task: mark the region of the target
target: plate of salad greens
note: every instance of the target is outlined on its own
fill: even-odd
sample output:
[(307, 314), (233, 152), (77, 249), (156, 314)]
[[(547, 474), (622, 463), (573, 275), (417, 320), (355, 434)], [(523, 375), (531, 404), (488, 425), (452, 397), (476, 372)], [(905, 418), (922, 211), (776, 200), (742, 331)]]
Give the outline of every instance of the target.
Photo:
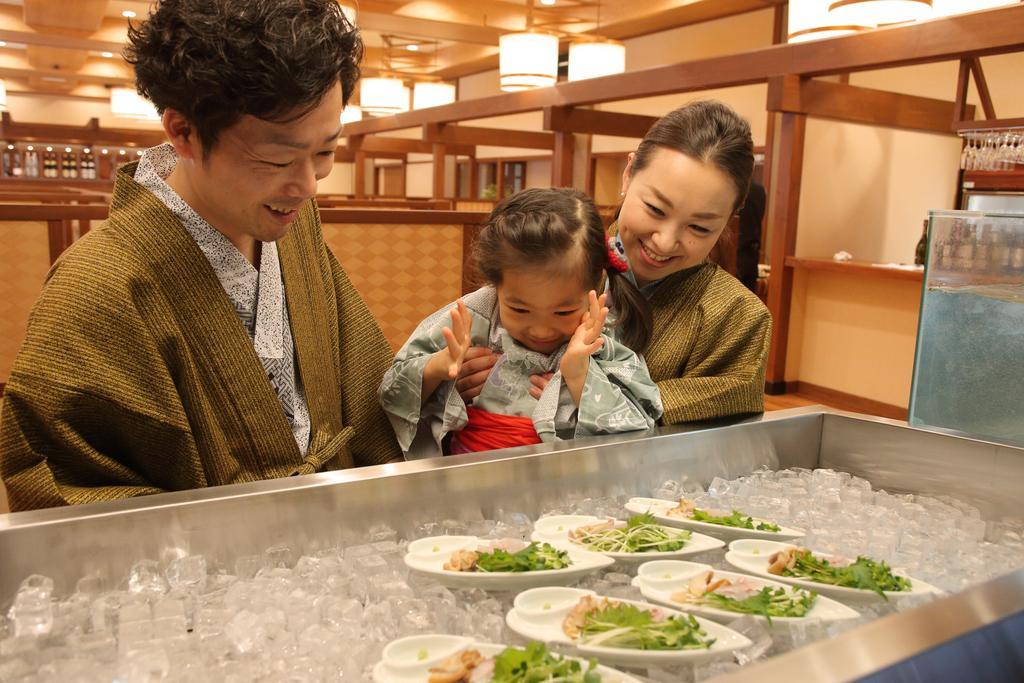
[(624, 563), (633, 563), (656, 559), (678, 558), (724, 547), (725, 543), (721, 540), (687, 530), (659, 524), (649, 512), (632, 516), (626, 520), (580, 515), (559, 515), (540, 518), (535, 524), (531, 540), (538, 542), (547, 542), (558, 547), (579, 547), (588, 551), (602, 554)]
[(858, 603), (897, 599), (904, 597), (939, 592), (937, 588), (892, 568), (885, 562), (861, 556), (854, 559), (835, 556), (788, 544), (761, 540), (741, 539), (731, 543), (725, 557), (728, 563), (741, 571), (814, 591), (841, 601)]
[(685, 561), (659, 560), (642, 564), (632, 583), (639, 588), (646, 599), (718, 621), (728, 622), (746, 614), (765, 619), (769, 628), (781, 630), (796, 622), (811, 620), (827, 622), (859, 618), (859, 613), (835, 600), (819, 595), (814, 591), (744, 574), (713, 569), (710, 565)]
[(574, 582), (586, 575), (613, 564), (614, 560), (603, 555), (575, 548), (556, 547), (548, 543), (526, 543), (519, 539), (485, 540), (472, 536), (438, 536), (415, 540), (409, 544), (404, 560), (409, 569), (430, 576), (443, 585), (450, 587), (478, 587), (486, 590), (513, 591), (541, 585), (563, 585)]
[(626, 510), (634, 514), (650, 513), (659, 524), (694, 530), (727, 542), (739, 538), (758, 538), (783, 541), (801, 538), (806, 535), (803, 529), (785, 527), (771, 521), (746, 514), (738, 510), (712, 510), (695, 507), (694, 502), (684, 498), (676, 501), (653, 498), (633, 497), (625, 505)]
[(751, 641), (744, 636), (720, 624), (675, 610), (644, 602), (603, 597), (590, 590), (566, 587), (539, 587), (518, 594), (505, 620), (509, 628), (523, 637), (553, 645), (571, 646), (580, 657), (594, 657), (604, 663), (629, 666), (669, 664), (704, 660), (728, 655), (733, 651), (750, 645)]
[(522, 647), (509, 647), (502, 645), (476, 642), (472, 638), (438, 634), (427, 634), (407, 637), (393, 641), (384, 648), (381, 660), (373, 669), (373, 683), (533, 683), (555, 681), (566, 683), (640, 683), (637, 679), (600, 664), (593, 658), (587, 659), (565, 656), (551, 652), (545, 644), (534, 641)]

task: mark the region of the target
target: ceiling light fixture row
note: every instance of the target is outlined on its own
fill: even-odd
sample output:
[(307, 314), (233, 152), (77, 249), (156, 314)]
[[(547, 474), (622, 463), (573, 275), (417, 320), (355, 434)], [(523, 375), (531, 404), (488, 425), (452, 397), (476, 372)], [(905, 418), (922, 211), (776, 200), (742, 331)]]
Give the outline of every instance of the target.
[(788, 42), (792, 43), (836, 37), (874, 28), (900, 24), (1008, 5), (1018, 4), (1019, 0), (789, 0)]
[[(625, 48), (622, 42), (602, 38), (596, 35), (582, 35), (534, 29), (533, 0), (527, 0), (526, 31), (502, 35), (499, 40), (499, 70), (501, 91), (512, 92), (556, 85), (558, 77), (558, 63), (559, 43), (561, 38), (570, 37), (569, 54), (568, 80), (573, 81), (622, 73), (625, 69)], [(601, 2), (597, 2), (596, 32), (600, 29)], [(551, 5), (555, 3), (542, 0), (542, 4)]]

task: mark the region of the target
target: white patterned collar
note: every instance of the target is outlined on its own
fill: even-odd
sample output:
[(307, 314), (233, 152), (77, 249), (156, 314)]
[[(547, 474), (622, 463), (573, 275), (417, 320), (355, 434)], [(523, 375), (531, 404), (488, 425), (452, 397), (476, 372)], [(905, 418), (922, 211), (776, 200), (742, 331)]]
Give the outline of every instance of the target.
[(259, 357), (281, 359), (284, 355), (284, 290), (276, 242), (261, 242), (260, 268), (258, 272), (233, 244), (179, 196), (166, 182), (177, 163), (178, 159), (172, 145), (165, 143), (145, 151), (136, 169), (134, 179), (163, 202), (184, 226), (207, 258), (218, 278), (253, 338), (254, 348)]

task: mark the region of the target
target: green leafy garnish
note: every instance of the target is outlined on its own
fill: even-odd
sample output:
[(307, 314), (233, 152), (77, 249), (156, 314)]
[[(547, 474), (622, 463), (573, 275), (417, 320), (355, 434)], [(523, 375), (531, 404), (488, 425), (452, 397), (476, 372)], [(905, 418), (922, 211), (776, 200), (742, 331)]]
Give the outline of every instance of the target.
[(543, 643), (531, 642), (524, 648), (508, 647), (495, 657), (495, 664), (492, 683), (545, 683), (557, 681), (567, 683), (600, 683), (602, 677), (596, 672), (597, 661), (590, 659), (585, 671), (580, 662), (551, 654)]
[(586, 615), (580, 634), (580, 643), (588, 645), (643, 650), (667, 650), (708, 649), (716, 640), (707, 636), (693, 616), (671, 616), (662, 620), (655, 620), (652, 612), (624, 603), (609, 603), (606, 607), (591, 612)]
[(570, 566), (572, 563), (567, 552), (555, 548), (547, 543), (540, 545), (536, 543), (532, 543), (514, 554), (498, 548), (489, 553), (478, 553), (476, 564), (477, 570), (481, 572), (519, 572), (560, 569)]
[(729, 516), (715, 516), (706, 511), (700, 509), (694, 508), (691, 514), (691, 518), (695, 521), (740, 528), (762, 531), (778, 532), (782, 529), (777, 525), (769, 522), (754, 522), (753, 518), (735, 510)]
[(630, 553), (651, 552), (669, 552), (682, 549), (691, 536), (691, 532), (662, 526), (657, 524), (652, 514), (646, 513), (629, 517), (625, 528), (609, 528), (591, 531), (589, 527), (579, 527), (571, 533), (570, 538), (575, 542), (595, 551), (602, 552), (626, 552)]
[(883, 598), (888, 599), (883, 591), (903, 592), (913, 590), (910, 579), (893, 574), (886, 562), (878, 562), (859, 555), (855, 562), (845, 567), (833, 567), (827, 559), (815, 557), (810, 550), (805, 549), (794, 552), (795, 564), (792, 569), (784, 569), (781, 575), (808, 579), (819, 583), (874, 591)]
[(782, 588), (773, 588), (765, 586), (756, 594), (741, 600), (712, 592), (706, 593), (696, 600), (697, 603), (732, 612), (751, 614), (765, 616), (770, 623), (772, 617), (803, 617), (810, 611), (817, 597), (817, 593), (795, 589), (791, 593)]

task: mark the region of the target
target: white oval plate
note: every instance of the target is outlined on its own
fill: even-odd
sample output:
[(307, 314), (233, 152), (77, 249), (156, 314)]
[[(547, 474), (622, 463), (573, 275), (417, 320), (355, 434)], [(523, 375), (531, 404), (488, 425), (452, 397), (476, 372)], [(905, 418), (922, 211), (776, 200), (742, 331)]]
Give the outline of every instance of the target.
[(670, 559), (684, 557), (724, 547), (725, 543), (718, 539), (691, 531), (691, 537), (684, 542), (684, 547), (676, 551), (626, 552), (607, 552), (592, 550), (581, 544), (575, 543), (568, 538), (570, 531), (578, 527), (605, 521), (606, 518), (581, 515), (561, 515), (541, 518), (535, 523), (531, 541), (546, 542), (562, 548), (578, 548), (604, 555), (622, 563), (638, 563), (658, 559)]
[[(746, 529), (697, 521), (690, 519), (667, 516), (667, 511), (678, 506), (678, 502), (655, 498), (633, 497), (626, 503), (625, 509), (634, 514), (650, 512), (659, 523), (669, 526), (694, 530), (727, 542), (742, 538), (750, 538), (785, 541), (805, 537), (805, 531), (797, 528), (780, 527), (779, 532)], [(770, 522), (761, 518), (753, 517), (754, 522)]]
[[(731, 542), (725, 557), (726, 561), (740, 571), (807, 589), (816, 591), (820, 594), (848, 603), (861, 604), (884, 600), (881, 596), (870, 590), (830, 585), (799, 578), (776, 575), (768, 572), (769, 557), (776, 552), (794, 547), (792, 544), (750, 539), (744, 539)], [(912, 591), (884, 591), (885, 596), (890, 600), (941, 592), (935, 587), (893, 567), (893, 573), (911, 580)], [(811, 550), (816, 555), (829, 555), (816, 551)]]
[[(751, 641), (744, 636), (715, 622), (696, 617), (699, 625), (715, 642), (707, 649), (681, 650), (636, 650), (610, 647), (581, 645), (562, 631), (562, 622), (571, 609), (586, 595), (599, 597), (591, 590), (563, 587), (543, 587), (524, 591), (515, 598), (514, 605), (505, 618), (510, 629), (527, 639), (572, 646), (580, 657), (594, 657), (603, 662), (625, 665), (657, 665), (701, 661), (728, 655), (735, 650), (751, 645)], [(642, 609), (656, 609), (668, 616), (684, 616), (683, 612), (648, 603), (616, 598), (610, 598), (618, 602), (634, 605)]]
[[(672, 601), (671, 597), (674, 593), (686, 590), (691, 577), (706, 571), (713, 571), (715, 577), (733, 580), (743, 578), (760, 587), (782, 588), (791, 593), (794, 587), (772, 580), (753, 578), (749, 575), (715, 569), (709, 565), (694, 562), (665, 560), (645, 563), (638, 568), (638, 574), (633, 580), (633, 585), (639, 587), (643, 596), (649, 600), (714, 620), (728, 622), (744, 616), (740, 613), (698, 604)], [(858, 612), (836, 601), (819, 594), (809, 612), (804, 617), (772, 617), (770, 624), (771, 630), (786, 630), (790, 625), (814, 620), (828, 622), (859, 618)], [(768, 622), (766, 618), (755, 615), (749, 615), (762, 620)]]
[(572, 548), (559, 548), (568, 551), (571, 564), (567, 568), (521, 572), (458, 572), (442, 568), (456, 550), (474, 550), (484, 541), (474, 536), (436, 536), (417, 540), (410, 543), (404, 558), (405, 564), (413, 570), (432, 577), (444, 586), (458, 588), (478, 587), (485, 590), (516, 591), (543, 585), (564, 585), (575, 582), (584, 576), (613, 564), (614, 560), (603, 555)]
[[(427, 683), (430, 674), (428, 669), (439, 665), (448, 658), (466, 649), (475, 649), (485, 657), (495, 656), (507, 648), (503, 645), (476, 642), (471, 638), (450, 635), (434, 634), (426, 634), (401, 638), (393, 641), (384, 648), (381, 661), (376, 664), (373, 670), (373, 683)], [(602, 683), (640, 683), (637, 679), (600, 664), (595, 670), (601, 677)], [(585, 672), (587, 664), (586, 660), (571, 657), (567, 657), (581, 662)]]

